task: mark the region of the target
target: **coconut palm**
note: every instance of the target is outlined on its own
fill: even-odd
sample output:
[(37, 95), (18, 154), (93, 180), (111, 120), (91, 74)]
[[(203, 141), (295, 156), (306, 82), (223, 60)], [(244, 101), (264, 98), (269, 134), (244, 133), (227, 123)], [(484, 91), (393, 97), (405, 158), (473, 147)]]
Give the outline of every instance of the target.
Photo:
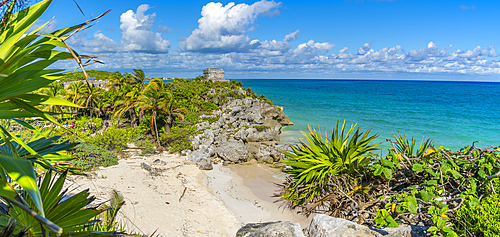
[(166, 109), (168, 105), (167, 99), (168, 95), (167, 91), (164, 88), (164, 83), (160, 80), (151, 80), (140, 95), (136, 104), (140, 111), (151, 115), (150, 125), (151, 131), (155, 134), (158, 146), (160, 144), (159, 139), (158, 130), (156, 120), (158, 113), (166, 113)]
[[(39, 90), (39, 93), (42, 94), (52, 97), (61, 98), (65, 98), (66, 94), (66, 90), (64, 88), (64, 83), (62, 82), (55, 82), (46, 87)], [(51, 104), (52, 105), (47, 105), (45, 106), (47, 110), (55, 114), (56, 113), (60, 113), (62, 118), (62, 116), (64, 112), (64, 106)]]
[(182, 120), (184, 119), (184, 117), (183, 113), (187, 113), (187, 109), (185, 108), (175, 108), (174, 105), (174, 98), (173, 94), (167, 91), (165, 97), (166, 101), (165, 106), (166, 104), (165, 110), (166, 116), (167, 114), (167, 119), (165, 125), (165, 132), (168, 133), (173, 125), (174, 117), (176, 117)]

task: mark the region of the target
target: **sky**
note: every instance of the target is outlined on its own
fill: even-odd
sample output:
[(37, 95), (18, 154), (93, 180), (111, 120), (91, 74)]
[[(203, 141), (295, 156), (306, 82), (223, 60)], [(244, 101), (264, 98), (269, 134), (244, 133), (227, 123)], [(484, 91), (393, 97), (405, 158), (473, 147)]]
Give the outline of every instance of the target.
[[(78, 53), (97, 56), (105, 64), (94, 64), (87, 69), (128, 72), (136, 68), (142, 68), (148, 77), (182, 77), (191, 78), (201, 75), (204, 68), (223, 68), (228, 79), (260, 78), (305, 79), (309, 78), (446, 80), (465, 81), (500, 81), (500, 58), (496, 50), (500, 37), (500, 1), (417, 0), (369, 1), (312, 1), (294, 0), (272, 1), (265, 0), (257, 1), (242, 0), (232, 1), (123, 0), (119, 1), (101, 0), (77, 0), (84, 16), (71, 0), (55, 0), (41, 18), (39, 24), (53, 19), (49, 30), (78, 24), (111, 9), (109, 13), (90, 28), (71, 37), (68, 42)], [(76, 68), (76, 63), (67, 61), (55, 65), (69, 68)]]

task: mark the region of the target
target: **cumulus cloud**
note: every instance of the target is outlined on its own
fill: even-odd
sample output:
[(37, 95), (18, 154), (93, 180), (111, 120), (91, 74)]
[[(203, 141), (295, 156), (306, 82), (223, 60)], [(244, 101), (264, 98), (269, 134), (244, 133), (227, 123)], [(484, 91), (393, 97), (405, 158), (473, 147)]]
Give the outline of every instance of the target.
[(105, 35), (100, 31), (96, 31), (91, 38), (85, 38), (80, 34), (73, 35), (67, 42), (73, 47), (78, 47), (78, 49), (84, 52), (93, 53), (117, 52), (120, 50), (120, 45)]
[(201, 13), (202, 17), (198, 20), (199, 26), (192, 33), (189, 37), (180, 42), (178, 46), (180, 50), (185, 51), (209, 53), (246, 52), (260, 46), (260, 42), (251, 39), (245, 34), (254, 29), (254, 22), (259, 15), (271, 12), (275, 15), (277, 9), (282, 4), (272, 1), (262, 0), (251, 5), (230, 3), (225, 6), (223, 4), (211, 2), (204, 6)]
[[(498, 56), (494, 46), (483, 47), (479, 46), (472, 49), (452, 49), (452, 45), (440, 47), (437, 42), (429, 42), (420, 48), (406, 50), (400, 45), (374, 50), (374, 42), (368, 42), (352, 49), (346, 47), (333, 51), (335, 44), (328, 42), (317, 42), (313, 39), (299, 40), (299, 30), (288, 33), (281, 40), (271, 39), (252, 39), (247, 34), (257, 27), (255, 20), (263, 14), (275, 14), (281, 3), (263, 0), (250, 5), (229, 3), (225, 6), (219, 3), (210, 3), (203, 7), (198, 27), (188, 38), (181, 38), (177, 50), (170, 51), (170, 42), (162, 38), (161, 34), (152, 30), (155, 14), (145, 14), (149, 7), (146, 3), (138, 7), (136, 12), (130, 10), (122, 14), (120, 29), (123, 35), (119, 44), (98, 30), (92, 36), (88, 37), (83, 34), (72, 36), (69, 41), (71, 46), (77, 47), (79, 51), (103, 56), (104, 65), (94, 64), (90, 68), (113, 70), (128, 70), (136, 68), (159, 72), (157, 76), (162, 76), (161, 71), (200, 73), (201, 69), (208, 67), (219, 67), (234, 73), (267, 73), (282, 73), (298, 75), (328, 75), (345, 74), (356, 75), (376, 73), (408, 73), (452, 75), (462, 74), (469, 75), (500, 75), (500, 62), (493, 59)], [(169, 33), (175, 30), (167, 26), (158, 25), (156, 31)], [(293, 47), (291, 41), (296, 42)], [(72, 66), (62, 65), (67, 68)]]
[(123, 51), (138, 51), (158, 53), (163, 53), (168, 51), (170, 47), (170, 41), (163, 39), (161, 33), (155, 32), (152, 31), (152, 26), (154, 22), (156, 14), (155, 13), (148, 15), (144, 13), (150, 8), (148, 4), (142, 4), (137, 8), (137, 12), (135, 14), (131, 9), (121, 15), (120, 20), (121, 23), (120, 27), (122, 34), (121, 42)]

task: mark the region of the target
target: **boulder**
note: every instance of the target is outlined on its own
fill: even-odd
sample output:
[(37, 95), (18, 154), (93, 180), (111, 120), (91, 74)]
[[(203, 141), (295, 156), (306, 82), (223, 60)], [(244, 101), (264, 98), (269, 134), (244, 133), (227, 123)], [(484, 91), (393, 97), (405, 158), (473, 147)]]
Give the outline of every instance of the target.
[(245, 145), (241, 140), (236, 141), (232, 140), (234, 141), (222, 142), (220, 143), (216, 149), (216, 152), (218, 156), (222, 159), (226, 161), (235, 162), (246, 161), (248, 157), (248, 151)]
[(322, 214), (317, 214), (312, 220), (309, 226), (304, 229), (304, 234), (309, 237), (348, 237), (352, 236), (361, 237), (411, 237), (411, 227), (403, 225), (397, 228), (386, 228), (382, 229), (364, 226), (344, 219), (338, 218), (333, 217)]
[(254, 125), (254, 126), (248, 129), (247, 142), (255, 142), (268, 141), (277, 140), (279, 135), (279, 130), (265, 126), (261, 125)]
[(187, 155), (187, 158), (198, 166), (199, 169), (204, 170), (212, 170), (213, 168), (211, 161), (211, 156), (210, 152), (214, 150), (213, 147), (209, 146), (212, 148), (207, 148), (196, 150), (192, 152)]
[(259, 148), (261, 143), (259, 142), (249, 142), (245, 145), (247, 146), (247, 150), (249, 151), (249, 156), (252, 158), (254, 158), (257, 154), (259, 152)]
[(276, 148), (262, 144), (261, 144), (257, 153), (255, 156), (255, 157), (258, 161), (268, 163), (272, 163), (281, 159), (281, 154)]
[(301, 229), (299, 224), (295, 223), (295, 224), (289, 221), (276, 221), (278, 222), (255, 223), (249, 223), (244, 226), (237, 231), (236, 237), (305, 237)]

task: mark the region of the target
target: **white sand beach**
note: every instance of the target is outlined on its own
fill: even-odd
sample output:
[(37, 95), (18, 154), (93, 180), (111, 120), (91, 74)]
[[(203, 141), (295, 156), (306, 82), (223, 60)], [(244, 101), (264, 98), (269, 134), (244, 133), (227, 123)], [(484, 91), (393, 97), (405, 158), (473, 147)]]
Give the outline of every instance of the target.
[[(220, 165), (214, 165), (214, 169), (210, 171), (201, 171), (195, 165), (188, 162), (184, 156), (163, 154), (148, 157), (138, 156), (120, 160), (118, 165), (100, 169), (91, 173), (88, 177), (71, 176), (67, 183), (77, 190), (89, 188), (92, 195), (97, 197), (97, 202), (105, 202), (109, 197), (112, 188), (122, 193), (125, 198), (126, 203), (120, 212), (119, 220), (126, 225), (126, 231), (142, 234), (150, 234), (155, 232), (161, 236), (234, 236), (237, 231), (244, 223), (289, 220), (301, 224), (304, 228), (310, 221), (299, 215), (278, 209), (279, 205), (270, 197), (274, 191), (274, 182), (281, 181), (272, 175), (276, 170), (260, 164), (246, 165), (233, 165), (224, 167)], [(158, 172), (156, 176), (141, 167), (141, 162), (149, 165)], [(155, 159), (161, 162), (154, 163)]]

